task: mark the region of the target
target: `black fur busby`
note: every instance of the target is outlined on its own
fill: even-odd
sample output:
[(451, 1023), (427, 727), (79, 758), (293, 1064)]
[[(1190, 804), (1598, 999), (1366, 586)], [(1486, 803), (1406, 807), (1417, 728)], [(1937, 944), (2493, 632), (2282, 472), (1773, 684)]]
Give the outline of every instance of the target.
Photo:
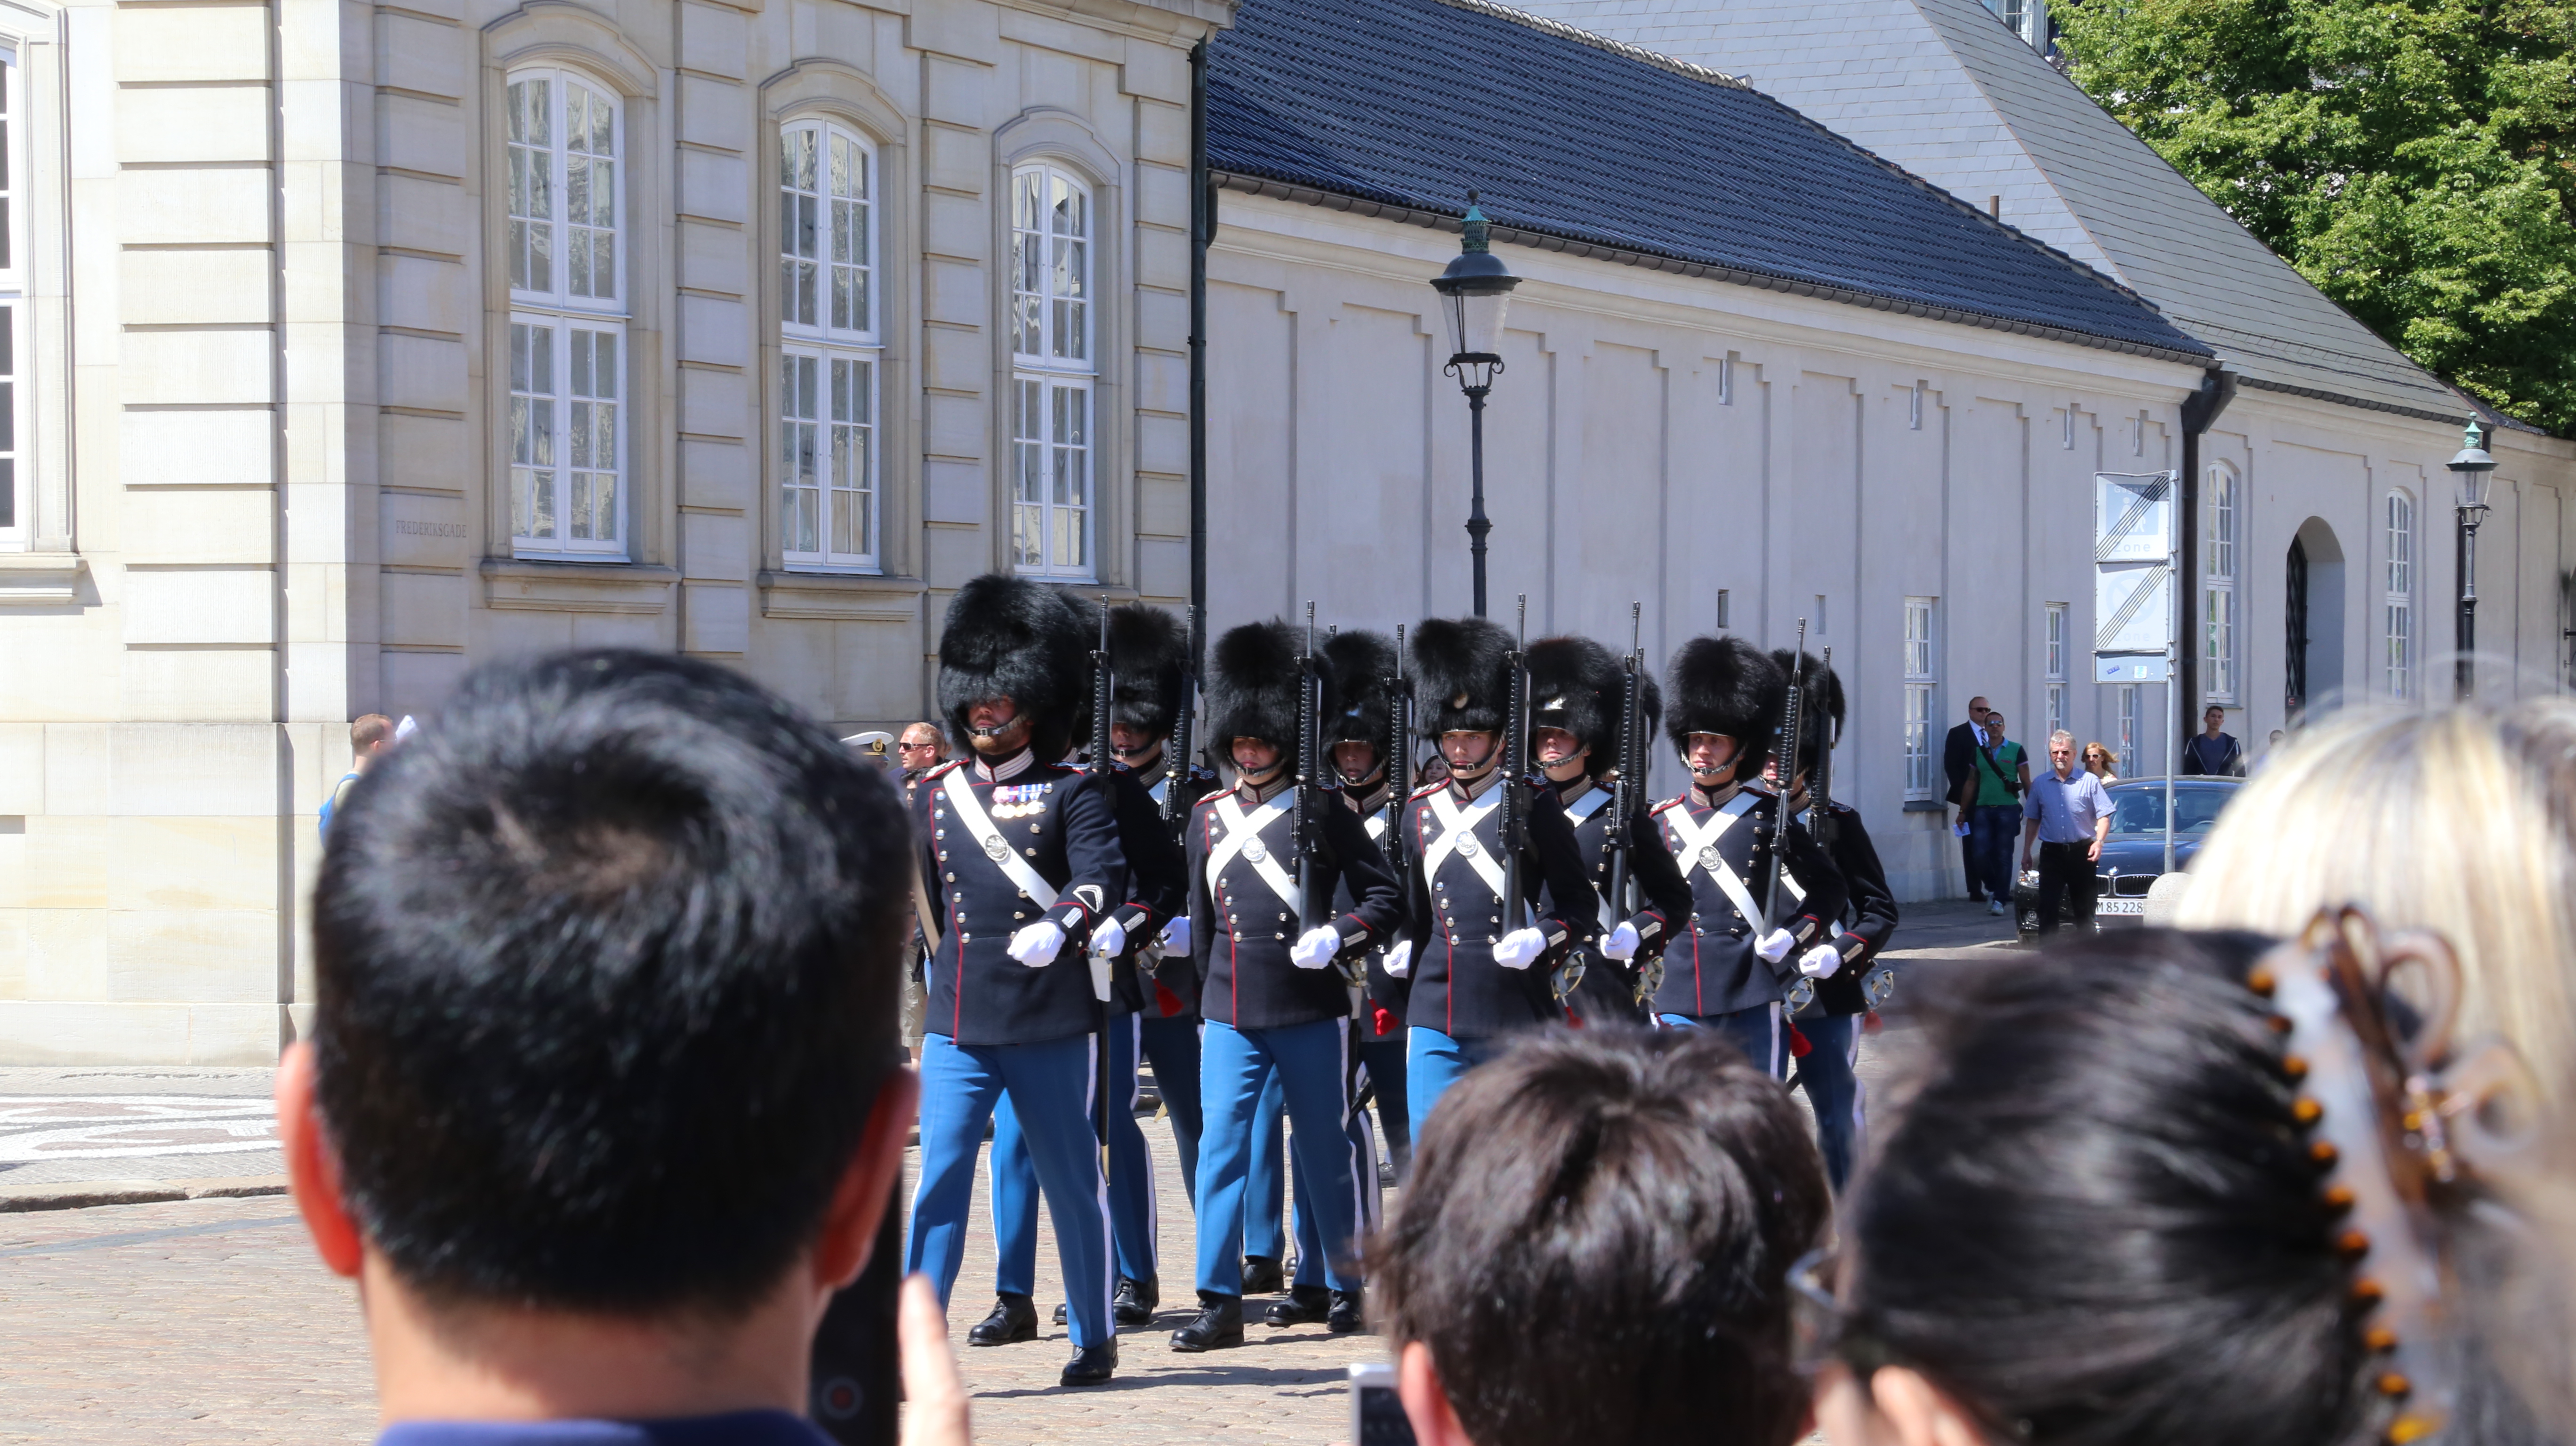
[(1189, 642), (1187, 630), (1169, 612), (1140, 602), (1123, 605), (1111, 610), (1109, 652), (1114, 675), (1112, 722), (1138, 729), (1154, 739), (1170, 735), (1186, 681)]
[(1415, 702), (1415, 726), (1422, 737), (1435, 740), (1448, 731), (1503, 731), (1509, 707), (1509, 657), (1514, 645), (1512, 634), (1490, 620), (1474, 618), (1432, 618), (1420, 623), (1409, 639), (1408, 659)]
[(1769, 748), (1772, 734), (1777, 730), (1785, 683), (1782, 669), (1752, 643), (1734, 636), (1692, 638), (1676, 651), (1665, 673), (1672, 690), (1664, 728), (1677, 750), (1687, 758), (1689, 734), (1713, 733), (1738, 739), (1741, 757), (1758, 760)]
[(1542, 639), (1528, 647), (1532, 729), (1553, 728), (1572, 733), (1579, 745), (1591, 748), (1586, 770), (1595, 777), (1615, 766), (1619, 724), (1618, 711), (1625, 675), (1618, 656), (1590, 638), (1570, 635)]
[(1370, 743), (1383, 756), (1388, 745), (1393, 708), (1389, 686), (1396, 667), (1395, 646), (1386, 635), (1365, 629), (1337, 633), (1324, 642), (1323, 651), (1340, 704), (1327, 718), (1322, 739), (1327, 746), (1345, 741)]
[[(1799, 752), (1800, 767), (1804, 769), (1838, 741), (1845, 717), (1845, 698), (1840, 680), (1813, 653), (1798, 655), (1796, 676), (1803, 687)], [(1776, 649), (1770, 655), (1787, 687), (1793, 663), (1792, 649)]]
[[(1288, 751), (1296, 744), (1301, 641), (1294, 627), (1277, 618), (1268, 622), (1241, 625), (1222, 634), (1213, 645), (1206, 691), (1209, 738), (1221, 755), (1235, 738), (1260, 738)], [(1338, 700), (1327, 668), (1323, 688), (1324, 719), (1332, 718)]]
[(1004, 574), (988, 574), (971, 579), (951, 598), (939, 643), (938, 705), (953, 744), (962, 750), (971, 747), (966, 713), (973, 703), (999, 697), (1011, 698), (1020, 714), (1034, 719), (1033, 747), (1041, 760), (1064, 757), (1081, 716), (1086, 715), (1092, 676), (1089, 652), (1096, 645), (1073, 601), (1052, 587)]

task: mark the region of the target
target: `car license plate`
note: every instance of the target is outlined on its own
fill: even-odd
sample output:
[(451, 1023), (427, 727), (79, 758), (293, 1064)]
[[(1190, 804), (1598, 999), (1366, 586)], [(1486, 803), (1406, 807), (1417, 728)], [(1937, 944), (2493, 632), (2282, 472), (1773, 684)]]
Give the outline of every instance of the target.
[(2142, 898), (2117, 898), (2096, 900), (2095, 913), (2101, 916), (2143, 916), (2146, 900)]

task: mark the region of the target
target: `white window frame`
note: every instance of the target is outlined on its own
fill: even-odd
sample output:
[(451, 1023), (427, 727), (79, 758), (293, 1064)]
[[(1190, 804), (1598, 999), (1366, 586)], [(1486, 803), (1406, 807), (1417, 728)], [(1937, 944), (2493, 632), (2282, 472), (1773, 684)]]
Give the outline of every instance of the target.
[(1907, 801), (1930, 801), (1940, 797), (1940, 782), (1936, 776), (1937, 762), (1931, 740), (1938, 712), (1939, 660), (1937, 598), (1905, 597), (1902, 654), (1904, 701), (1904, 795)]
[[(790, 571), (873, 573), (882, 570), (881, 253), (878, 248), (881, 163), (876, 146), (858, 131), (810, 116), (779, 126), (778, 217), (780, 361), (777, 378), (777, 454), (781, 555)], [(855, 161), (858, 183), (849, 189), (835, 163)], [(796, 169), (810, 157), (810, 174)]]
[(32, 190), (29, 162), (33, 158), (25, 137), (27, 79), (18, 46), (0, 39), (0, 245), (6, 252), (0, 259), (0, 519), (0, 552), (26, 552), (32, 540), (33, 485), (28, 445), (31, 440), (32, 401), (29, 371), (32, 297), (26, 198)]
[[(1013, 353), (1008, 465), (1011, 566), (1023, 575), (1090, 581), (1098, 576), (1099, 469), (1096, 406), (1101, 313), (1096, 278), (1101, 229), (1097, 189), (1072, 170), (1048, 160), (1015, 166), (1010, 181), (1010, 304), (1005, 323)], [(1078, 201), (1070, 228), (1060, 228), (1066, 198)]]
[(2070, 620), (2070, 605), (2062, 602), (2045, 603), (2044, 622), (2044, 679), (2048, 733), (2042, 739), (2068, 728), (2067, 654)]
[(2417, 509), (2413, 497), (2403, 489), (2392, 489), (2387, 495), (2385, 509), (2387, 555), (2384, 572), (2384, 684), (2391, 699), (2407, 699), (2414, 696), (2415, 624), (2417, 614), (2414, 600), (2417, 556)]
[[(511, 526), (514, 555), (561, 560), (627, 560), (631, 513), (630, 273), (633, 248), (627, 106), (617, 89), (590, 75), (557, 67), (529, 67), (504, 77), (502, 126), (505, 225), (503, 269), (511, 281), (511, 309), (504, 347)], [(596, 121), (595, 105), (606, 107), (606, 151), (599, 151), (595, 123), (576, 145), (568, 116)], [(609, 187), (604, 206), (573, 214), (573, 192), (594, 198), (603, 170)], [(527, 110), (526, 86), (542, 83), (542, 112)], [(604, 380), (596, 363), (602, 337), (611, 356)]]
[(2203, 501), (2202, 614), (2203, 700), (2233, 706), (2238, 696), (2240, 635), (2238, 583), (2244, 521), (2242, 481), (2232, 466), (2222, 462), (2209, 467)]

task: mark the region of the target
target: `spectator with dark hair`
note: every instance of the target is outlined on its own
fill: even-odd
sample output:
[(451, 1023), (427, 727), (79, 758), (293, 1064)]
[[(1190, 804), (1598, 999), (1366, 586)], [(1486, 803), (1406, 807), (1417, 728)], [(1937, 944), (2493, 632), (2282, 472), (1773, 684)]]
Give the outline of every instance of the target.
[(335, 784), (330, 795), (323, 800), (318, 811), (317, 830), (326, 838), (337, 810), (374, 759), (392, 745), (396, 726), (386, 715), (370, 713), (353, 720), (350, 727), (352, 757), (350, 770)]
[[(359, 1280), (389, 1443), (822, 1443), (804, 1421), (809, 1347), (828, 1300), (864, 1266), (896, 1187), (917, 1090), (897, 1045), (896, 1003), (910, 903), (911, 835), (893, 786), (776, 698), (723, 667), (670, 656), (601, 650), (498, 665), (470, 674), (438, 718), (368, 772), (334, 831), (314, 897), (317, 1010), (312, 1037), (287, 1049), (276, 1082), (281, 1139), (297, 1204), (328, 1267)], [(916, 1281), (904, 1308), (916, 1425), (964, 1433), (935, 1299)]]
[(2225, 709), (2212, 703), (2204, 712), (2204, 732), (2192, 736), (2183, 745), (2178, 773), (2184, 775), (2241, 776), (2245, 771), (2241, 746), (2235, 737), (2223, 731)]
[[(1978, 972), (1927, 1026), (1926, 1062), (1902, 1120), (1887, 1136), (1844, 1215), (1839, 1258), (1812, 1256), (1795, 1273), (1803, 1363), (1818, 1370), (1818, 1417), (1832, 1446), (1963, 1446), (2004, 1440), (2067, 1446), (2318, 1446), (2440, 1437), (2452, 1446), (2545, 1439), (2496, 1373), (2486, 1341), (2557, 1338), (2531, 1321), (2500, 1321), (2512, 1225), (2494, 1229), (2499, 1188), (2537, 1147), (2490, 1124), (2535, 1116), (2494, 1055), (2447, 1056), (2444, 1029), (2393, 1000), (2381, 970), (2431, 968), (2419, 947), (2348, 914), (2276, 952), (2258, 935), (2131, 931)], [(2420, 1108), (2450, 1122), (2446, 1142), (2398, 1121)]]
[(1535, 1036), (1452, 1086), (1418, 1140), (1409, 1189), (1371, 1260), (1404, 1403), (1421, 1446), (1632, 1446), (1719, 1438), (1739, 1446), (1786, 1446), (1804, 1432), (1808, 1397), (1791, 1369), (1786, 1267), (1816, 1243), (1830, 1212), (1830, 1191), (1803, 1117), (1781, 1086), (1713, 1031), (1592, 1029)]

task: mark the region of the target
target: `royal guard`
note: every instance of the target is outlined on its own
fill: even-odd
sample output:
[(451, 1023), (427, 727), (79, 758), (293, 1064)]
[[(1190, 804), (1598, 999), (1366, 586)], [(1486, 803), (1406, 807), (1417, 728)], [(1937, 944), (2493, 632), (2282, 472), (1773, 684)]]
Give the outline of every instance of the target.
[[(1166, 734), (1187, 642), (1169, 615), (1147, 605), (1131, 604), (1108, 613), (1108, 659), (1112, 670), (1111, 781), (1117, 803), (1121, 848), (1129, 863), (1129, 898), (1110, 912), (1117, 927), (1096, 937), (1119, 939), (1124, 951), (1109, 963), (1111, 985), (1108, 1075), (1111, 1093), (1108, 1199), (1116, 1266), (1112, 1317), (1121, 1326), (1149, 1323), (1159, 1303), (1159, 1194), (1150, 1150), (1134, 1117), (1145, 1017), (1187, 1005), (1154, 979), (1163, 948), (1159, 936), (1183, 910), (1187, 865), (1175, 830), (1165, 823), (1146, 777), (1116, 754), (1122, 716), (1131, 741), (1143, 743), (1136, 720), (1159, 714)], [(1032, 1299), (1036, 1267), (1038, 1190), (1033, 1164), (1008, 1100), (997, 1109), (991, 1157), (991, 1205), (996, 1235), (996, 1307), (967, 1334), (970, 1346), (994, 1346), (1036, 1338), (1037, 1328)], [(1185, 1164), (1194, 1159), (1197, 1133), (1196, 1038), (1193, 1020), (1188, 1048), (1187, 1131), (1174, 1127)], [(1088, 629), (1099, 627), (1098, 604), (1068, 590), (1059, 594)], [(1092, 694), (1087, 691), (1072, 733), (1077, 741), (1093, 738)], [(1059, 1304), (1054, 1320), (1065, 1324), (1069, 1307)], [(1169, 1062), (1157, 1060), (1158, 1081)]]
[[(1818, 1122), (1819, 1142), (1833, 1188), (1843, 1189), (1865, 1134), (1865, 1089), (1855, 1074), (1863, 1023), (1891, 985), (1894, 971), (1877, 963), (1899, 920), (1899, 911), (1874, 845), (1858, 812), (1830, 794), (1831, 756), (1845, 721), (1845, 697), (1839, 678), (1813, 656), (1801, 656), (1797, 673), (1806, 690), (1789, 804), (1831, 858), (1848, 895), (1832, 936), (1810, 946), (1800, 957), (1800, 973), (1816, 981), (1814, 998), (1792, 1021), (1812, 1047), (1797, 1058), (1791, 1088), (1804, 1087)], [(1773, 652), (1774, 664), (1786, 673), (1794, 661), (1787, 649)], [(1820, 827), (1815, 814), (1820, 806), (1827, 817)]]
[(1092, 677), (1091, 640), (1079, 613), (1055, 590), (1014, 577), (989, 574), (966, 583), (950, 603), (939, 647), (938, 699), (945, 724), (964, 755), (924, 777), (917, 795), (921, 920), (930, 949), (920, 1125), (922, 1160), (904, 1269), (929, 1274), (945, 1306), (962, 1263), (977, 1156), (997, 1106), (1007, 1097), (1023, 1134), (1055, 1231), (1069, 1301), (1073, 1354), (1060, 1379), (1069, 1386), (1110, 1380), (1118, 1357), (1111, 1311), (1111, 1243), (1092, 1115), (1104, 1012), (1082, 953), (1087, 945), (1123, 950), (1110, 910), (1129, 897), (1115, 791), (1108, 781), (1064, 762)]
[[(1644, 1023), (1637, 985), (1641, 964), (1660, 957), (1670, 932), (1691, 915), (1693, 893), (1658, 835), (1644, 796), (1644, 778), (1631, 779), (1624, 791), (1616, 769), (1624, 741), (1639, 761), (1646, 757), (1642, 739), (1622, 740), (1622, 728), (1634, 727), (1649, 739), (1661, 720), (1660, 692), (1652, 677), (1639, 670), (1634, 719), (1622, 718), (1628, 671), (1613, 652), (1587, 637), (1561, 636), (1535, 642), (1528, 650), (1534, 755), (1573, 827), (1579, 856), (1592, 879), (1600, 928), (1578, 977), (1562, 999), (1567, 1013), (1580, 1023)], [(1636, 884), (1631, 899), (1613, 899), (1614, 890), (1630, 879)], [(1633, 800), (1623, 819), (1618, 806), (1623, 796)]]
[[(1330, 677), (1286, 624), (1275, 622), (1233, 628), (1214, 647), (1208, 686), (1207, 728), (1235, 767), (1236, 786), (1210, 795), (1193, 810), (1188, 837), (1192, 942), (1201, 970), (1203, 1127), (1196, 1192), (1200, 1313), (1171, 1337), (1172, 1349), (1190, 1353), (1242, 1343), (1242, 1211), (1254, 1118), (1264, 1083), (1277, 1076), (1318, 1227), (1328, 1329), (1344, 1333), (1364, 1326), (1364, 1300), (1356, 1261), (1361, 1163), (1351, 1141), (1350, 990), (1337, 964), (1388, 937), (1399, 919), (1399, 892), (1358, 817), (1319, 776), (1297, 777), (1299, 761), (1320, 765), (1319, 727), (1334, 705)], [(1345, 887), (1355, 903), (1336, 913), (1333, 900)]]
[(1506, 733), (1517, 721), (1510, 716), (1516, 687), (1513, 636), (1485, 619), (1427, 619), (1414, 631), (1408, 651), (1417, 731), (1436, 742), (1447, 765), (1445, 778), (1409, 797), (1400, 840), (1410, 896), (1406, 937), (1387, 955), (1386, 972), (1408, 981), (1407, 1088), (1411, 1137), (1417, 1140), (1441, 1093), (1472, 1067), (1499, 1053), (1515, 1034), (1564, 1018), (1552, 995), (1549, 972), (1594, 931), (1594, 895), (1557, 792), (1534, 775), (1506, 777)]
[[(1844, 884), (1806, 829), (1793, 821), (1779, 833), (1779, 799), (1759, 783), (1786, 696), (1784, 673), (1767, 655), (1739, 637), (1699, 637), (1682, 645), (1665, 672), (1669, 693), (1666, 729), (1692, 779), (1683, 795), (1656, 806), (1659, 834), (1694, 891), (1694, 913), (1687, 937), (1677, 937), (1667, 949), (1662, 985), (1651, 1004), (1658, 1022), (1668, 1026), (1721, 1029), (1753, 1061), (1785, 1079), (1790, 1037), (1781, 1002), (1798, 977), (1796, 951), (1818, 940), (1844, 906)], [(1804, 888), (1804, 899), (1768, 898), (1774, 847), (1785, 847), (1784, 866)]]

